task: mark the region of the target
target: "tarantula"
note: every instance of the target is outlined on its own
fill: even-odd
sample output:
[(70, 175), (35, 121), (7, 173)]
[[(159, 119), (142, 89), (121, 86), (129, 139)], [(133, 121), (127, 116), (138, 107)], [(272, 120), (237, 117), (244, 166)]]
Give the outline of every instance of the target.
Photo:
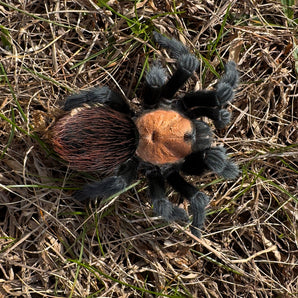
[(138, 170), (144, 174), (149, 183), (149, 191), (155, 214), (168, 221), (177, 221), (188, 222), (189, 218), (185, 210), (174, 205), (166, 198), (165, 181), (189, 201), (192, 217), (191, 232), (199, 237), (205, 218), (205, 208), (209, 201), (209, 197), (185, 180), (180, 173), (188, 175), (199, 175), (209, 169), (229, 180), (237, 177), (239, 171), (237, 165), (227, 158), (226, 151), (223, 147), (211, 147), (212, 135), (210, 127), (198, 118), (204, 115), (212, 119), (216, 129), (223, 129), (230, 121), (230, 113), (223, 107), (234, 98), (234, 89), (238, 84), (238, 76), (235, 63), (231, 61), (225, 65), (225, 72), (214, 90), (203, 90), (187, 93), (181, 98), (172, 98), (178, 90), (190, 78), (199, 65), (197, 58), (179, 41), (165, 37), (154, 31), (154, 39), (162, 47), (169, 50), (171, 56), (177, 61), (176, 68), (171, 78), (167, 79), (166, 71), (159, 62), (155, 62), (146, 75), (143, 99), (143, 111), (136, 116), (125, 100), (118, 94), (106, 87), (96, 87), (68, 97), (64, 106), (65, 115), (60, 118), (53, 128), (52, 139), (54, 150), (73, 168), (80, 171), (99, 171), (108, 176), (102, 180), (86, 185), (73, 195), (77, 200), (82, 201), (98, 198), (102, 199), (110, 197), (129, 186), (137, 177)]

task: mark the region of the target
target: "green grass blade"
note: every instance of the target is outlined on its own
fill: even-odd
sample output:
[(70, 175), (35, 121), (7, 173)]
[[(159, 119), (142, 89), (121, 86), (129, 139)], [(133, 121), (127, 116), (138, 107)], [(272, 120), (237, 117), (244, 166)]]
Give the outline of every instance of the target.
[[(7, 151), (7, 150), (12, 142), (15, 132), (15, 128), (12, 124), (11, 126), (11, 131), (9, 136), (8, 141), (2, 152), (0, 156), (0, 159), (2, 159)], [(11, 112), (12, 122), (15, 122), (15, 115), (13, 107), (11, 107)], [(1, 113), (0, 115), (1, 117)]]
[(24, 121), (27, 123), (27, 118), (16, 96), (14, 92), (13, 88), (8, 79), (6, 72), (2, 63), (0, 61), (0, 68), (1, 74), (4, 78), (8, 86), (12, 96), (17, 106), (18, 110), (20, 113)]

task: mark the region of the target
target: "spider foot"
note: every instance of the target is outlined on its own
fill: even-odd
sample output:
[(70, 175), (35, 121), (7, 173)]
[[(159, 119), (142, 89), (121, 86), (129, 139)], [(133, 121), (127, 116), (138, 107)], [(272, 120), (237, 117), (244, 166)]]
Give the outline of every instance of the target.
[(219, 105), (223, 105), (232, 100), (234, 96), (234, 92), (233, 89), (236, 88), (239, 80), (238, 71), (237, 73), (236, 65), (234, 61), (229, 61), (225, 66), (225, 73), (217, 85), (216, 90), (216, 96), (219, 103)]
[(225, 73), (220, 81), (228, 83), (232, 88), (236, 88), (238, 84), (239, 80), (239, 76), (236, 67), (236, 63), (233, 61), (229, 61), (225, 66)]
[(227, 126), (230, 122), (231, 116), (230, 112), (224, 109), (221, 109), (219, 112), (218, 119), (216, 120), (214, 120), (214, 124), (217, 129), (222, 129)]
[(227, 179), (235, 179), (239, 174), (239, 170), (238, 166), (229, 160), (227, 158), (226, 152), (225, 148), (221, 147), (214, 147), (216, 148), (211, 148), (207, 150), (206, 151), (205, 162), (208, 168), (211, 170)]
[(152, 66), (146, 75), (146, 81), (148, 85), (154, 88), (158, 88), (163, 86), (165, 84), (167, 77), (165, 70), (159, 63), (157, 63)]
[(189, 53), (185, 54), (184, 54), (179, 57), (178, 66), (182, 68), (190, 75), (198, 68), (199, 64), (199, 62), (195, 56)]
[(240, 172), (238, 165), (229, 160), (227, 160), (224, 169), (219, 174), (225, 178), (226, 179), (231, 179), (231, 180), (235, 179), (239, 176)]
[(174, 58), (178, 58), (181, 56), (189, 53), (188, 49), (180, 42), (175, 39), (170, 39), (162, 35), (155, 31), (154, 30), (153, 34), (155, 41), (162, 47), (169, 50)]
[(202, 236), (201, 235), (200, 229), (202, 228), (205, 220), (205, 209), (210, 199), (208, 196), (201, 192), (197, 192), (190, 200), (190, 211), (193, 215), (193, 219), (192, 224), (190, 228), (192, 233), (193, 234), (198, 237)]
[(221, 147), (214, 147), (216, 148), (211, 148), (207, 150), (206, 151), (205, 162), (208, 167), (208, 168), (217, 173), (218, 173), (222, 172), (226, 164), (226, 158), (227, 160), (226, 152), (225, 148)]
[(153, 209), (155, 214), (159, 216), (162, 216), (162, 218), (169, 222), (175, 221), (180, 222), (188, 222), (189, 220), (188, 216), (184, 209), (178, 207), (173, 205), (171, 202), (164, 198), (162, 199), (153, 201)]

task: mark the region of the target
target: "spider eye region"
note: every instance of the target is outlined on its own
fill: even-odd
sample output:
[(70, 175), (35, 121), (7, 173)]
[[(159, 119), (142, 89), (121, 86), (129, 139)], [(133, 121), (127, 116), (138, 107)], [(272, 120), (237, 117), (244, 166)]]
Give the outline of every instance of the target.
[(159, 109), (144, 114), (137, 118), (135, 122), (139, 133), (139, 141), (136, 153), (141, 159), (152, 164), (159, 165), (178, 162), (184, 158), (192, 152), (192, 140), (191, 136), (193, 135), (193, 125), (191, 121), (175, 111)]

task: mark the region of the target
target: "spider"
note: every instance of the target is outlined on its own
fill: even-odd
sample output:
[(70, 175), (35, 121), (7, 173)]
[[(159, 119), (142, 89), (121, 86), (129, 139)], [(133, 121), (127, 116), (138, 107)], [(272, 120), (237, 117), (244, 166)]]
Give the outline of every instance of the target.
[(75, 199), (82, 201), (96, 199), (106, 199), (128, 187), (136, 178), (139, 171), (148, 179), (149, 192), (155, 214), (167, 221), (189, 222), (189, 217), (185, 210), (171, 203), (166, 197), (166, 182), (176, 191), (189, 201), (189, 211), (192, 216), (191, 231), (194, 235), (200, 237), (205, 218), (205, 210), (210, 198), (184, 179), (182, 175), (199, 175), (206, 171), (210, 170), (227, 179), (235, 179), (239, 173), (238, 166), (229, 160), (223, 147), (212, 147), (212, 132), (209, 126), (197, 118), (205, 116), (211, 119), (217, 129), (223, 129), (230, 121), (230, 113), (224, 108), (234, 97), (233, 89), (237, 87), (238, 77), (235, 62), (229, 61), (225, 66), (225, 72), (214, 90), (203, 90), (187, 93), (182, 98), (174, 98), (175, 94), (193, 74), (200, 64), (197, 58), (181, 43), (175, 39), (171, 39), (153, 31), (154, 40), (162, 47), (166, 49), (176, 61), (176, 69), (168, 80), (166, 72), (159, 62), (155, 62), (146, 74), (144, 91), (142, 112), (135, 114), (124, 99), (118, 94), (105, 86), (84, 90), (67, 98), (64, 107), (65, 114), (58, 120), (53, 129), (52, 136), (53, 147), (60, 157), (69, 163), (70, 168), (80, 171), (98, 171), (106, 176), (103, 180), (85, 185), (74, 194)]

